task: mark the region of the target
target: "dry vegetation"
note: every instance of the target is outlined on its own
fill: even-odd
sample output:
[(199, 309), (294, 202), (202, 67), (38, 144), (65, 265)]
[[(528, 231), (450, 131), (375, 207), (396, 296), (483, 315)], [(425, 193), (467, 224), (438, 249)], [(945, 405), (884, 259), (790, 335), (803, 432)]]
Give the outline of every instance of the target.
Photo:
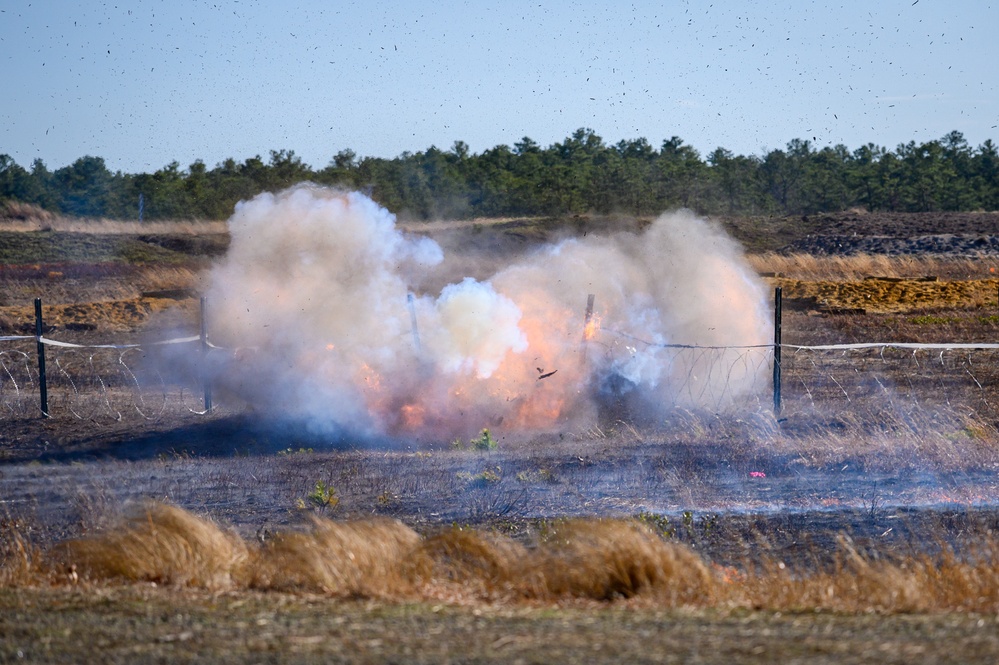
[(335, 521), (314, 517), (307, 531), (290, 530), (272, 534), (262, 543), (247, 542), (209, 520), (173, 506), (151, 502), (122, 522), (94, 536), (63, 541), (46, 552), (36, 551), (12, 523), (5, 525), (5, 550), (0, 579), (9, 588), (56, 586), (99, 589), (110, 583), (153, 583), (181, 588), (306, 592), (344, 598), (380, 598), (384, 600), (504, 604), (628, 600), (645, 607), (764, 608), (771, 611), (898, 612), (954, 611), (999, 614), (999, 538), (994, 534), (961, 554), (942, 544), (939, 554), (898, 557), (883, 553), (863, 553), (844, 535), (829, 564), (787, 566), (777, 552), (770, 552), (741, 567), (713, 565), (681, 543), (671, 542), (637, 520), (577, 519), (547, 521), (534, 540), (523, 544), (496, 532), (454, 527), (423, 538), (399, 521), (383, 518), (358, 521)]
[(916, 280), (934, 277), (941, 279), (978, 279), (996, 277), (999, 261), (984, 259), (980, 257), (955, 257), (935, 255), (902, 255), (896, 256), (869, 254), (818, 256), (806, 254), (785, 254), (774, 252), (747, 255), (750, 265), (761, 274), (803, 281), (841, 281), (848, 282), (861, 281), (871, 278)]
[(194, 221), (186, 220), (144, 221), (143, 222), (102, 219), (66, 217), (49, 212), (33, 205), (14, 201), (5, 201), (0, 206), (0, 231), (22, 232), (53, 231), (63, 233), (74, 233), (92, 235), (135, 235), (156, 234), (185, 235), (190, 236), (199, 235), (227, 234), (226, 221), (203, 220)]
[[(903, 531), (903, 519), (887, 521), (876, 485), (859, 510), (821, 492), (869, 477), (975, 476), (965, 491), (912, 483), (914, 499), (967, 506), (995, 500), (988, 470), (999, 468), (999, 419), (992, 398), (997, 372), (977, 364), (971, 381), (917, 385), (927, 400), (910, 402), (900, 386), (886, 401), (860, 395), (843, 403), (838, 384), (796, 395), (793, 382), (815, 381), (809, 365), (789, 359), (785, 410), (778, 424), (766, 406), (738, 420), (685, 412), (653, 429), (618, 421), (568, 436), (504, 442), (494, 453), (409, 453), (370, 460), (351, 452), (278, 458), (273, 453), (312, 443), (217, 420), (173, 435), (166, 424), (98, 417), (44, 426), (8, 418), (3, 440), (22, 448), (0, 451), (10, 463), (46, 457), (82, 465), (41, 464), (30, 481), (33, 494), (69, 504), (83, 517), (66, 532), (32, 522), (31, 512), (6, 509), (0, 529), (0, 661), (29, 646), (28, 660), (93, 659), (259, 661), (271, 648), (328, 661), (420, 661), (420, 653), (467, 662), (633, 662), (689, 659), (770, 662), (820, 656), (828, 661), (995, 662), (999, 649), (999, 524), (989, 512), (976, 527), (928, 518)], [(119, 238), (99, 245), (111, 259), (98, 264), (64, 261), (6, 262), (0, 269), (0, 333), (31, 331), (33, 297), (43, 297), (47, 325), (94, 339), (194, 321), (203, 255), (185, 254), (185, 248), (218, 249), (219, 238), (202, 245), (189, 239), (226, 233), (221, 223), (147, 224), (63, 220), (35, 211), (7, 211), (0, 233), (58, 234), (65, 252), (81, 252), (78, 235)], [(751, 266), (785, 291), (785, 341), (792, 343), (859, 341), (996, 341), (999, 325), (995, 262), (978, 257), (853, 255), (821, 257), (770, 252), (750, 255)], [(773, 481), (836, 477), (829, 484), (803, 487), (801, 500), (847, 516), (863, 534), (775, 517), (756, 528), (728, 528), (705, 515), (641, 514), (638, 519), (568, 518), (596, 503), (578, 498), (590, 490), (634, 516), (634, 496), (670, 496), (670, 501), (695, 504), (723, 488), (746, 503), (772, 501), (765, 488), (729, 481), (765, 467)], [(107, 473), (146, 496), (165, 496), (184, 485), (199, 514), (170, 504), (145, 502), (118, 520), (122, 500), (109, 489), (79, 490), (92, 454), (132, 460)], [(315, 480), (318, 469), (336, 481), (343, 511), (283, 522), (256, 533), (246, 523), (294, 512), (294, 502)], [(503, 220), (506, 248), (547, 233), (537, 221)], [(478, 221), (425, 228), (436, 233), (467, 232), (489, 252)], [(556, 519), (523, 518), (517, 509), (535, 497)], [(908, 354), (888, 370), (895, 377), (925, 373)], [(428, 502), (451, 503), (462, 522), (431, 516)], [(153, 235), (139, 245), (123, 245), (122, 238)]]
[(554, 603), (577, 599), (598, 601), (636, 599), (640, 605), (662, 607), (764, 608), (777, 611), (894, 612), (957, 611), (989, 614), (999, 612), (999, 541), (993, 536), (960, 556), (947, 546), (939, 554), (897, 558), (863, 554), (843, 535), (830, 565), (807, 568), (786, 566), (775, 551), (742, 568), (711, 565), (683, 544), (668, 541), (638, 521), (610, 519), (573, 519), (548, 522), (535, 541), (523, 544), (495, 532), (455, 527), (424, 538), (398, 521), (386, 519), (338, 522), (315, 517), (309, 530), (279, 532), (261, 544), (247, 542), (211, 521), (173, 506), (149, 503), (122, 523), (94, 536), (64, 541), (46, 552), (35, 551), (13, 524), (6, 525), (6, 547), (0, 578), (7, 587), (50, 586), (82, 587), (141, 582), (214, 590), (300, 591), (332, 596), (453, 602)]

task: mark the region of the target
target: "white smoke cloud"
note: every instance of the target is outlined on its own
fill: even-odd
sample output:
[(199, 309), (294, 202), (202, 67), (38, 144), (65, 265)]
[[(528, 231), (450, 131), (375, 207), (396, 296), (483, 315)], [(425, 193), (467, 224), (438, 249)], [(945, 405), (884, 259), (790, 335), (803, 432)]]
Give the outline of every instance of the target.
[[(434, 293), (411, 293), (443, 260), (442, 248), (428, 238), (401, 233), (393, 215), (362, 194), (301, 185), (277, 194), (263, 194), (239, 205), (229, 223), (233, 241), (225, 258), (211, 271), (209, 296), (213, 342), (232, 351), (215, 369), (215, 384), (267, 413), (306, 419), (317, 426), (373, 434), (408, 434), (446, 437), (471, 435), (484, 427), (510, 430), (545, 429), (590, 423), (605, 404), (626, 402), (652, 420), (674, 407), (721, 409), (734, 405), (758, 384), (761, 363), (740, 362), (746, 351), (679, 352), (666, 344), (717, 346), (766, 344), (771, 327), (764, 288), (742, 260), (740, 247), (720, 230), (688, 212), (664, 214), (644, 233), (570, 239), (524, 256), (485, 279), (465, 278)], [(595, 296), (594, 326), (584, 343), (583, 313), (588, 293)]]
[(495, 292), (491, 286), (466, 277), (462, 282), (445, 286), (436, 302), (436, 311), (432, 313), (437, 333), (430, 335), (428, 345), (441, 370), (450, 374), (473, 371), (478, 379), (488, 379), (503, 361), (507, 353), (521, 353), (528, 348), (527, 339), (519, 327), (521, 312), (512, 300)]

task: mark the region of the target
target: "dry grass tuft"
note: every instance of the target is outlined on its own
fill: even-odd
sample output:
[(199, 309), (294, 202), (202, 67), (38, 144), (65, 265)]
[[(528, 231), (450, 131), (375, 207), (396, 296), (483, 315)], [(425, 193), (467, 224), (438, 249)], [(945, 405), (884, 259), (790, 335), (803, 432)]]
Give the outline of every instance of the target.
[(193, 235), (226, 233), (228, 229), (225, 221), (209, 220), (186, 220), (130, 221), (114, 220), (103, 218), (83, 218), (63, 216), (49, 212), (33, 205), (14, 201), (6, 201), (0, 204), (0, 230), (8, 231), (27, 232), (49, 230), (58, 232), (121, 235), (156, 234), (176, 234)]
[(831, 563), (783, 564), (776, 550), (738, 568), (711, 567), (690, 548), (665, 540), (638, 521), (621, 519), (572, 519), (547, 524), (535, 542), (526, 546), (499, 534), (456, 528), (424, 538), (397, 520), (381, 519), (341, 522), (315, 518), (309, 530), (282, 532), (260, 546), (250, 546), (209, 521), (172, 506), (147, 503), (116, 528), (91, 538), (66, 541), (42, 557), (21, 533), (23, 527), (9, 520), (0, 524), (0, 587), (25, 587), (45, 582), (151, 581), (170, 585), (214, 589), (245, 589), (316, 592), (337, 596), (458, 602), (523, 602), (610, 601), (625, 599), (656, 607), (689, 606), (854, 613), (893, 613), (945, 611), (999, 613), (999, 537), (990, 536), (958, 551), (941, 542), (935, 555), (867, 552), (843, 535)]
[(247, 558), (247, 546), (238, 536), (223, 531), (216, 524), (177, 507), (159, 503), (148, 502), (128, 516), (118, 528), (92, 537), (67, 541), (56, 547), (51, 553), (52, 562), (57, 569), (74, 572), (85, 580), (119, 579), (129, 581), (151, 581), (169, 585), (222, 589), (232, 587), (232, 574)]
[(600, 519), (574, 519), (555, 523), (543, 536), (525, 579), (527, 585), (525, 590), (530, 597), (549, 600), (565, 597), (601, 600), (650, 596), (667, 605), (688, 604), (703, 604), (714, 595), (715, 580), (704, 561), (685, 546), (664, 541), (650, 529), (634, 520)]
[(52, 213), (43, 209), (36, 205), (13, 200), (6, 200), (0, 203), (0, 221), (8, 223), (12, 222), (19, 223), (31, 223), (42, 225), (50, 223), (56, 216)]
[(852, 411), (825, 413), (803, 401), (786, 403), (784, 423), (778, 432), (760, 437), (755, 443), (772, 454), (793, 456), (813, 467), (829, 468), (846, 463), (860, 463), (866, 470), (888, 472), (897, 470), (956, 472), (978, 469), (999, 463), (999, 434), (994, 423), (975, 413), (936, 407), (929, 402), (903, 413), (896, 404), (869, 399), (867, 404)]
[(342, 596), (386, 597), (404, 593), (410, 588), (410, 581), (402, 572), (404, 564), (420, 542), (420, 535), (397, 520), (379, 519), (345, 522), (314, 518), (311, 531), (305, 532), (287, 532), (278, 534), (254, 552), (240, 576), (247, 587), (256, 589), (313, 591)]
[(778, 273), (785, 278), (809, 281), (856, 281), (871, 277), (902, 279), (916, 279), (928, 276), (935, 276), (945, 279), (963, 279), (993, 277), (997, 274), (989, 270), (996, 267), (994, 262), (975, 258), (922, 255), (905, 255), (865, 254), (820, 256), (808, 254), (794, 254), (786, 255), (769, 252), (747, 256), (748, 263), (761, 274)]
[(928, 556), (879, 558), (861, 553), (848, 537), (840, 536), (836, 563), (833, 569), (802, 574), (784, 566), (775, 560), (748, 573), (740, 586), (729, 588), (730, 601), (735, 605), (786, 611), (817, 610), (857, 613), (895, 613), (947, 611), (994, 613), (999, 609), (999, 542), (991, 540), (972, 555), (961, 558), (948, 546), (937, 557)]
[(18, 519), (8, 515), (0, 519), (0, 587), (8, 587), (27, 586), (38, 583), (43, 577), (41, 563), (43, 559), (42, 553), (31, 544), (30, 540), (25, 534), (26, 529), (24, 524)]
[(505, 536), (462, 528), (453, 528), (427, 538), (413, 560), (412, 575), (421, 583), (424, 593), (435, 597), (453, 600), (474, 598), (491, 600), (518, 594), (515, 587), (525, 561), (529, 558), (528, 550), (521, 544)]

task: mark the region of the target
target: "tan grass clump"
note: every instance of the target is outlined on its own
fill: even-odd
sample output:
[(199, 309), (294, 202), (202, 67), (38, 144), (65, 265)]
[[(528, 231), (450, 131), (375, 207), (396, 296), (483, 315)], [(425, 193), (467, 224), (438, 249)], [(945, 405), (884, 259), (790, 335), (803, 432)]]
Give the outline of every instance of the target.
[(402, 572), (404, 564), (420, 543), (420, 535), (397, 520), (379, 519), (339, 522), (313, 517), (312, 530), (305, 532), (280, 532), (253, 553), (244, 573), (243, 583), (250, 588), (272, 590), (295, 590), (319, 592), (341, 596), (386, 597), (408, 592), (411, 582)]
[(540, 599), (577, 598), (600, 600), (646, 596), (669, 606), (684, 604), (705, 604), (714, 596), (715, 580), (704, 561), (685, 546), (665, 541), (650, 529), (634, 520), (604, 519), (574, 519), (554, 523), (542, 537), (524, 579), (524, 590), (528, 596)]
[(446, 530), (425, 539), (397, 520), (379, 519), (338, 522), (314, 517), (310, 530), (281, 532), (260, 546), (251, 546), (209, 521), (172, 506), (151, 503), (134, 512), (116, 528), (93, 537), (67, 541), (48, 552), (44, 564), (15, 521), (0, 522), (0, 586), (26, 587), (46, 581), (144, 581), (211, 589), (247, 589), (315, 592), (337, 596), (457, 602), (542, 602), (635, 600), (639, 603), (663, 608), (687, 605), (791, 611), (830, 611), (847, 613), (952, 612), (999, 613), (999, 539), (993, 533), (959, 550), (941, 542), (935, 554), (867, 553), (847, 536), (841, 536), (834, 562), (786, 566), (775, 551), (761, 563), (748, 563), (740, 568), (717, 566), (714, 574), (703, 559), (683, 545), (668, 541), (636, 520), (575, 518), (547, 524), (535, 542), (525, 546), (503, 535), (464, 528)]
[(877, 558), (861, 553), (847, 536), (839, 537), (840, 550), (834, 569), (826, 571), (796, 572), (774, 560), (747, 573), (742, 584), (728, 588), (730, 599), (734, 604), (781, 611), (820, 610), (853, 613), (891, 613), (949, 611), (993, 613), (999, 611), (999, 542), (991, 539), (969, 557), (960, 558), (948, 546), (936, 557), (923, 554), (912, 557)]
[(43, 576), (41, 564), (42, 558), (41, 552), (34, 546), (24, 532), (24, 526), (18, 519), (8, 515), (0, 519), (0, 588), (28, 586), (39, 582)]
[(456, 600), (492, 600), (521, 595), (517, 588), (523, 575), (525, 562), (529, 560), (529, 552), (525, 546), (503, 535), (456, 527), (429, 537), (422, 542), (419, 552), (413, 558), (409, 574), (420, 583), (423, 593), (439, 599)]
[(58, 215), (30, 204), (8, 201), (0, 205), (0, 230), (21, 232), (52, 231), (71, 233), (89, 233), (105, 235), (173, 234), (196, 235), (225, 233), (228, 229), (226, 221), (212, 220), (181, 220), (133, 221), (115, 220), (104, 218), (84, 218)]
[(954, 279), (995, 276), (988, 269), (995, 266), (990, 262), (975, 258), (922, 255), (906, 255), (862, 254), (821, 256), (809, 254), (793, 254), (787, 255), (770, 252), (762, 254), (747, 256), (747, 260), (756, 271), (762, 274), (778, 273), (786, 278), (809, 281), (856, 281), (871, 277), (906, 279), (914, 279), (930, 276)]
[(48, 224), (55, 218), (54, 214), (36, 205), (28, 203), (12, 200), (7, 200), (0, 203), (0, 221), (4, 222), (21, 223), (32, 223), (40, 225)]
[(51, 554), (52, 562), (78, 574), (81, 579), (100, 580), (119, 579), (129, 581), (151, 581), (168, 585), (221, 589), (232, 587), (232, 571), (245, 562), (247, 555), (246, 545), (238, 536), (225, 532), (214, 523), (174, 506), (150, 502), (130, 514), (118, 527), (91, 537), (67, 541), (59, 545)]

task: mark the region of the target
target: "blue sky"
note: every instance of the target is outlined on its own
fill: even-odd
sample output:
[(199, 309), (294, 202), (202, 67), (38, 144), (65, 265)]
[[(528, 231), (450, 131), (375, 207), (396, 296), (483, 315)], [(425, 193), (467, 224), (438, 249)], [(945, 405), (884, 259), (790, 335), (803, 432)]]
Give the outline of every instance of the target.
[(0, 0), (0, 63), (5, 93), (0, 104), (0, 149), (26, 168), (38, 157), (54, 170), (88, 154), (103, 157), (111, 170), (153, 171), (175, 160), (183, 167), (200, 158), (210, 167), (230, 156), (238, 161), (276, 149), (291, 149), (312, 167), (321, 168), (341, 149), (351, 148), (360, 156), (389, 157), (465, 141), (474, 153), (527, 136), (546, 146), (588, 126), (609, 143), (645, 136), (655, 147), (675, 134), (705, 155), (719, 145), (741, 154), (761, 154), (797, 138), (854, 149), (870, 141), (893, 149), (898, 143), (929, 141), (959, 129), (973, 146), (999, 138), (999, 41), (999, 3), (971, 0), (882, 0), (878, 2), (503, 2), (325, 2), (304, 0), (191, 2), (174, 0), (66, 3), (49, 0)]

